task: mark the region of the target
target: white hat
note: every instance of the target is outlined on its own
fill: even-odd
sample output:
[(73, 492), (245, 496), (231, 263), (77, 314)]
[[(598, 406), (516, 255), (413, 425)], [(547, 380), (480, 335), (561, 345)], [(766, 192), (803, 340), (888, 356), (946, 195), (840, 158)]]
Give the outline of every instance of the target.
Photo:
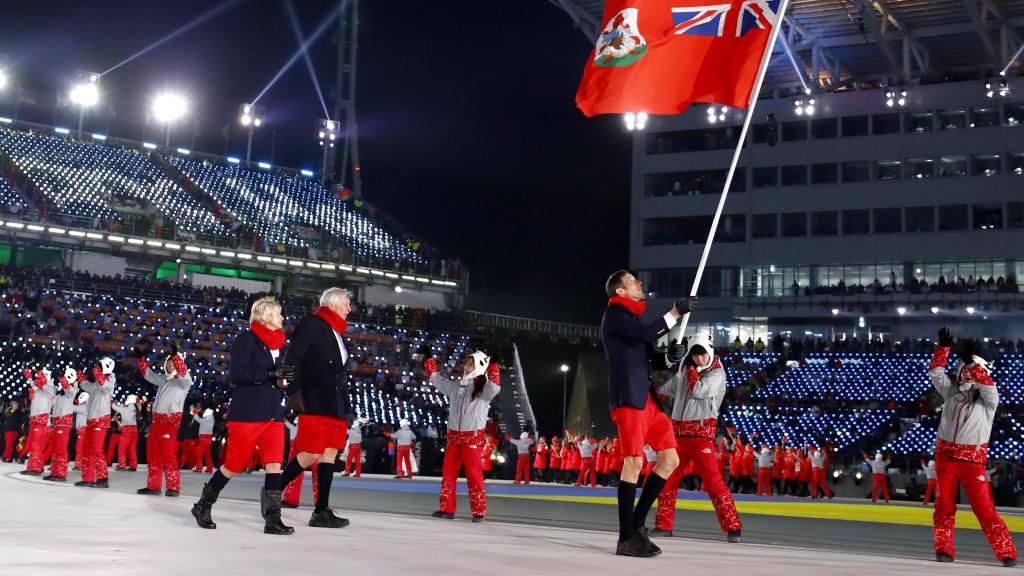
[(409, 420), (402, 418), (399, 423), (401, 428), (409, 428), (410, 424)]
[(476, 351), (470, 355), (473, 360), (473, 370), (467, 375), (464, 377), (471, 379), (485, 374), (491, 358), (482, 351)]
[(47, 384), (52, 383), (52, 372), (47, 368), (43, 368), (40, 372), (44, 375)]
[(707, 365), (702, 367), (698, 367), (698, 369), (704, 369), (708, 367), (714, 359), (714, 346), (710, 334), (695, 334), (688, 338), (688, 345), (686, 353), (686, 357), (690, 357), (697, 348), (709, 355), (709, 360)]
[(68, 383), (74, 385), (77, 381), (77, 370), (69, 365), (65, 370), (64, 374), (64, 378), (66, 379)]
[(80, 404), (84, 404), (88, 401), (90, 396), (89, 393), (85, 392), (81, 392), (78, 398), (78, 403)]
[(520, 439), (523, 440), (527, 439), (529, 437), (529, 433), (525, 431), (523, 431), (522, 433), (521, 431)]
[(215, 412), (210, 408), (208, 408), (204, 410), (203, 414), (203, 418), (209, 418), (213, 416)]
[(125, 405), (132, 405), (137, 403), (138, 399), (138, 397), (134, 394), (130, 394), (126, 397), (125, 401)]
[(968, 369), (974, 366), (978, 366), (987, 373), (991, 373), (991, 366), (986, 360), (976, 355), (972, 355), (972, 365), (968, 365), (960, 361), (957, 366), (956, 371), (956, 380), (961, 392), (966, 392), (974, 387), (975, 381), (969, 378), (970, 373)]
[(876, 452), (874, 458), (876, 462), (881, 462), (883, 458), (883, 456), (881, 452)]
[[(164, 367), (165, 375), (168, 380), (172, 379), (177, 377), (177, 373), (173, 363), (173, 355), (168, 355), (165, 359), (163, 367)], [(183, 360), (184, 360), (184, 356), (181, 352), (177, 352), (177, 356)]]
[(112, 358), (108, 357), (104, 357), (100, 359), (100, 366), (102, 374), (106, 375), (110, 375), (114, 373), (115, 362)]

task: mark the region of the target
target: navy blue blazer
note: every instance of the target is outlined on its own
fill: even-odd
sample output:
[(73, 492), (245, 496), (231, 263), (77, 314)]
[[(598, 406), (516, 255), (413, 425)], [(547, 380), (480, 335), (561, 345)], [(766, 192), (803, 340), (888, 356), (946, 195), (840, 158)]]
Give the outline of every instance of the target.
[(649, 396), (661, 407), (650, 377), (652, 368), (658, 370), (669, 370), (665, 354), (657, 352), (654, 345), (657, 339), (669, 331), (665, 321), (660, 317), (647, 324), (620, 304), (613, 304), (606, 309), (601, 322), (601, 338), (609, 367), (609, 404), (612, 409), (625, 406), (643, 409)]
[(284, 403), (285, 391), (276, 388), (272, 379), (268, 374), (284, 357), (284, 349), (280, 350), (276, 364), (268, 347), (250, 330), (246, 330), (233, 341), (231, 348), (231, 361), (229, 367), (229, 377), (233, 387), (228, 416), (228, 421), (249, 422), (262, 422), (272, 420), (283, 421), (286, 410)]

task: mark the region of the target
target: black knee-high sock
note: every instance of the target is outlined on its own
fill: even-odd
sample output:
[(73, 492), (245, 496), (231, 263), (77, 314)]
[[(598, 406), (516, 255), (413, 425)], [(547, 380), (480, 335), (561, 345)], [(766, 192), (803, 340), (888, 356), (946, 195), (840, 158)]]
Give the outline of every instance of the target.
[(281, 484), (282, 488), (286, 487), (305, 470), (298, 462), (297, 457), (288, 462), (281, 475)]
[(624, 481), (619, 481), (617, 492), (619, 524), (619, 541), (624, 541), (630, 538), (633, 532), (633, 522), (634, 502), (636, 494), (636, 484)]
[(227, 483), (230, 480), (218, 469), (211, 478), (208, 484), (212, 492), (212, 496), (216, 498)]
[(643, 527), (646, 521), (649, 510), (660, 493), (667, 480), (652, 471), (645, 480), (644, 486), (639, 499), (633, 513), (633, 527), (638, 528)]
[(265, 473), (265, 487), (267, 491), (278, 491), (282, 490), (282, 473)]
[(315, 504), (315, 511), (318, 512), (328, 509), (329, 505), (330, 492), (335, 466), (333, 463), (324, 463), (322, 462), (317, 465), (317, 496)]

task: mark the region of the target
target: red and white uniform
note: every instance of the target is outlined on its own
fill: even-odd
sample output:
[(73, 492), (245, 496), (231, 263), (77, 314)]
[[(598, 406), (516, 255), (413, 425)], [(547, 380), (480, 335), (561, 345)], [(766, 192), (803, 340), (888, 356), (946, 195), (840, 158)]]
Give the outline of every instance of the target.
[(715, 442), (719, 409), (726, 391), (726, 376), (720, 360), (714, 356), (709, 338), (693, 336), (685, 357), (690, 358), (697, 346), (711, 356), (706, 367), (682, 366), (659, 390), (659, 395), (674, 398), (671, 420), (676, 439), (680, 464), (666, 483), (659, 497), (655, 528), (668, 531), (673, 528), (678, 487), (685, 469), (692, 464), (693, 470), (701, 479), (703, 488), (709, 495), (722, 530), (726, 533), (741, 530), (742, 526), (732, 496), (719, 471)]
[(86, 380), (84, 373), (79, 372), (80, 388), (90, 395), (86, 407), (86, 427), (83, 445), (84, 454), (83, 459), (82, 480), (88, 482), (107, 479), (108, 475), (107, 464), (103, 449), (111, 419), (111, 398), (116, 386), (116, 378), (112, 372), (112, 360), (110, 373), (106, 374), (99, 368), (92, 369), (95, 383)]
[(872, 502), (876, 502), (879, 490), (883, 494), (885, 502), (889, 503), (890, 497), (888, 482), (888, 475), (887, 470), (891, 460), (887, 459), (883, 460), (879, 454), (873, 459), (868, 459), (866, 454), (864, 458), (869, 465), (872, 471), (872, 483), (871, 492)]
[(528, 437), (527, 433), (524, 432), (518, 440), (514, 439), (510, 441), (517, 448), (517, 464), (514, 479), (514, 483), (519, 484), (521, 481), (528, 485), (530, 481), (530, 452), (531, 448), (534, 443), (533, 439)]
[(194, 419), (199, 425), (194, 471), (200, 472), (205, 467), (207, 473), (212, 473), (214, 470), (214, 463), (212, 457), (212, 450), (213, 434), (215, 423), (215, 417), (211, 409), (206, 409), (200, 414), (195, 414)]
[(408, 423), (404, 423), (397, 431), (392, 433), (392, 437), (395, 442), (397, 447), (396, 462), (396, 475), (411, 478), (413, 474), (411, 452), (412, 446), (416, 439), (416, 435), (409, 429)]
[[(77, 376), (74, 370), (70, 370), (60, 377), (59, 382), (62, 392), (55, 395), (52, 411), (52, 431), (50, 439), (50, 449), (51, 453), (50, 476), (57, 478), (66, 478), (67, 474), (68, 454), (68, 444), (72, 427), (75, 417), (75, 406), (74, 402), (79, 390), (77, 386)], [(70, 375), (71, 379), (66, 378)]]
[[(440, 498), (440, 510), (446, 513), (454, 513), (456, 509), (456, 484), (460, 468), (464, 466), (472, 516), (482, 516), (486, 514), (486, 497), (481, 466), (481, 450), (484, 443), (484, 431), (490, 402), (500, 393), (500, 368), (496, 363), (477, 367), (474, 371), (485, 368), (487, 377), (479, 395), (473, 398), (474, 386), (473, 381), (476, 376), (473, 372), (460, 380), (452, 380), (438, 374), (436, 360), (428, 359), (425, 365), (430, 384), (450, 399), (447, 446), (445, 452)], [(474, 357), (478, 364), (481, 359)]]
[[(533, 467), (538, 474), (547, 469), (548, 465), (548, 457), (550, 450), (544, 438), (542, 436), (538, 442), (533, 461)], [(544, 480), (542, 476), (540, 480)]]
[(354, 470), (355, 477), (361, 477), (361, 448), (362, 436), (360, 422), (355, 422), (352, 427), (347, 430), (347, 446), (348, 450), (344, 474), (348, 475)]
[(926, 477), (926, 490), (923, 501), (923, 505), (927, 505), (931, 500), (934, 494), (937, 481), (936, 469), (934, 459), (926, 463), (923, 460), (921, 461), (922, 469)]
[(84, 458), (85, 454), (84, 443), (86, 434), (87, 420), (87, 396), (80, 396), (79, 403), (74, 405), (74, 425), (77, 432), (76, 441), (76, 452), (75, 469), (80, 471), (84, 469)]
[(959, 366), (956, 383), (945, 372), (950, 348), (937, 347), (930, 365), (929, 376), (934, 387), (944, 400), (938, 432), (935, 462), (937, 492), (933, 517), (934, 545), (935, 552), (955, 556), (954, 539), (954, 525), (958, 485), (962, 485), (976, 517), (997, 558), (1002, 559), (1017, 559), (1017, 550), (1005, 523), (996, 512), (986, 474), (987, 452), (993, 420), (999, 401), (998, 391), (983, 360), (975, 356), (971, 364)]
[[(38, 370), (35, 377), (27, 380), (30, 393), (30, 408), (29, 431), (27, 442), (29, 453), (26, 470), (35, 473), (42, 473), (44, 466), (50, 434), (50, 415), (55, 397), (55, 389), (50, 375)], [(30, 373), (26, 368), (25, 373), (26, 379)]]
[(763, 495), (768, 496), (772, 496), (772, 487), (773, 467), (774, 465), (772, 452), (765, 445), (757, 455), (758, 469), (757, 494), (759, 496)]
[(158, 389), (153, 402), (153, 418), (147, 441), (148, 472), (147, 489), (159, 491), (165, 478), (167, 490), (180, 491), (180, 473), (177, 456), (177, 435), (187, 394), (194, 382), (187, 370), (184, 360), (179, 354), (170, 358), (174, 371), (161, 375), (153, 372), (144, 358), (138, 360), (138, 368), (144, 379)]
[(596, 471), (593, 454), (597, 446), (596, 440), (589, 438), (583, 438), (578, 445), (581, 461), (579, 475), (576, 482), (576, 486), (586, 483), (589, 474), (590, 486), (596, 486)]
[(833, 494), (827, 483), (827, 473), (828, 469), (826, 465), (825, 456), (820, 450), (813, 450), (810, 456), (810, 463), (812, 471), (812, 477), (810, 491), (812, 497), (817, 497), (819, 485), (825, 495), (831, 498)]
[(137, 453), (138, 433), (137, 418), (138, 410), (133, 401), (124, 405), (116, 404), (112, 405), (113, 410), (120, 415), (120, 438), (117, 444), (118, 468), (126, 468), (135, 469), (137, 465)]

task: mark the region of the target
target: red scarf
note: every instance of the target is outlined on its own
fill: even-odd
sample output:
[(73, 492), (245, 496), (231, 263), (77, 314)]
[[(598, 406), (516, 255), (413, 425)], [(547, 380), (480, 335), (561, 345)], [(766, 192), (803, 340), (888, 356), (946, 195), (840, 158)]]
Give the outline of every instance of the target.
[(336, 332), (340, 335), (347, 329), (347, 323), (345, 319), (339, 316), (327, 307), (321, 306), (313, 314), (328, 322), (334, 330)]
[(286, 340), (285, 334), (280, 330), (272, 330), (261, 323), (257, 322), (251, 322), (250, 328), (257, 337), (263, 343), (271, 350), (278, 350), (282, 348)]
[(635, 301), (617, 295), (610, 298), (608, 302), (608, 306), (615, 304), (621, 305), (637, 317), (641, 317), (644, 313), (647, 304), (645, 300)]

